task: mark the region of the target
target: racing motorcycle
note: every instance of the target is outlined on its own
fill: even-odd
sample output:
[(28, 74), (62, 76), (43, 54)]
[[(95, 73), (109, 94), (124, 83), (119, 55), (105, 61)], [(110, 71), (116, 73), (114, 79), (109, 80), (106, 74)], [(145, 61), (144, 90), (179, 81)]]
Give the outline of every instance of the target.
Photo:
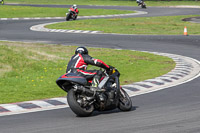
[(67, 73), (63, 75), (56, 80), (57, 85), (62, 89), (68, 93), (67, 96), (67, 100), (69, 105), (71, 109), (77, 116), (84, 117), (90, 116), (95, 110), (97, 111), (101, 111), (112, 110), (118, 108), (122, 111), (130, 111), (132, 108), (132, 102), (129, 96), (126, 92), (121, 86), (120, 88), (119, 78), (120, 74), (118, 70), (114, 67), (112, 70), (108, 72), (105, 70), (103, 71), (103, 75), (98, 86), (98, 89), (91, 86), (91, 83), (88, 81), (83, 77), (75, 73)]
[(70, 12), (66, 13), (66, 21), (69, 21), (71, 19), (76, 20), (78, 15), (74, 9), (72, 8), (71, 7), (68, 11)]

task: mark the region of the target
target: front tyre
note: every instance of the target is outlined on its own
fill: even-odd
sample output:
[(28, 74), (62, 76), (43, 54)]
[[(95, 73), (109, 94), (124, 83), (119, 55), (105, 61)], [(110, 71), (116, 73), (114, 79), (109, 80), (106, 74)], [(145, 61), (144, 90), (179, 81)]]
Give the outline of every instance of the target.
[(84, 97), (81, 95), (77, 93), (72, 89), (71, 88), (68, 92), (67, 98), (68, 102), (69, 105), (71, 109), (77, 116), (84, 117), (90, 116), (94, 110), (94, 106), (92, 105), (82, 106), (79, 102), (84, 100)]
[(70, 13), (68, 13), (66, 17), (66, 21), (69, 21), (70, 19)]
[(129, 96), (125, 90), (121, 88), (120, 91), (120, 95), (118, 108), (122, 111), (130, 111), (132, 107), (132, 102)]

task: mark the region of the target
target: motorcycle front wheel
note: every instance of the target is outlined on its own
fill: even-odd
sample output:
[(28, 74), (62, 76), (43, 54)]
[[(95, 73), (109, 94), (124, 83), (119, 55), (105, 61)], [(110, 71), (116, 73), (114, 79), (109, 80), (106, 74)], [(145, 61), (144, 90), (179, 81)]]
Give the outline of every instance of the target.
[(132, 102), (129, 96), (125, 90), (121, 88), (120, 91), (120, 95), (118, 108), (122, 111), (130, 111), (132, 108)]
[(67, 97), (68, 103), (71, 109), (77, 116), (84, 117), (90, 116), (94, 110), (94, 105), (80, 106), (82, 105), (78, 102), (80, 102), (84, 100), (84, 97), (80, 96), (82, 95), (77, 93), (72, 89), (71, 88), (68, 92)]
[(66, 17), (66, 21), (69, 21), (70, 19), (70, 13), (68, 13)]

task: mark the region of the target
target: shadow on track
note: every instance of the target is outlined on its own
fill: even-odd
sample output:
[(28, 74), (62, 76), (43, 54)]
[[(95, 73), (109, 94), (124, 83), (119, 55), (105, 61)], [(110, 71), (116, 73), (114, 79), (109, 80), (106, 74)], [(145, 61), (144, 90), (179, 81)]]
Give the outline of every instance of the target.
[[(115, 110), (101, 111), (94, 111), (92, 115), (88, 117), (93, 117), (106, 114), (120, 113), (122, 113), (124, 112), (118, 109), (113, 109)], [(139, 109), (139, 106), (133, 106), (131, 110), (130, 111), (126, 111), (123, 113), (135, 111), (138, 107)], [(84, 118), (86, 117), (82, 117), (76, 116), (78, 118)]]

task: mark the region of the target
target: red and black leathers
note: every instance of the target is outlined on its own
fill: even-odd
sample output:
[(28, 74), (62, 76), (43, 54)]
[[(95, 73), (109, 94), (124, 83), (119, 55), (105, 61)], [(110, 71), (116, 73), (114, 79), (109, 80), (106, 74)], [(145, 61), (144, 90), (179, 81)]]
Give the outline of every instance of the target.
[(109, 70), (110, 67), (102, 61), (98, 59), (95, 59), (90, 56), (86, 54), (81, 54), (80, 53), (73, 55), (71, 58), (71, 59), (68, 64), (66, 72), (68, 73), (72, 72), (73, 73), (78, 73), (82, 76), (83, 76), (87, 79), (91, 79), (96, 75), (98, 74), (98, 70), (87, 70), (87, 66), (90, 64), (91, 65), (97, 66), (103, 68), (107, 70)]
[(72, 7), (71, 6), (70, 10), (75, 12), (77, 15), (79, 12), (77, 8), (75, 9)]

